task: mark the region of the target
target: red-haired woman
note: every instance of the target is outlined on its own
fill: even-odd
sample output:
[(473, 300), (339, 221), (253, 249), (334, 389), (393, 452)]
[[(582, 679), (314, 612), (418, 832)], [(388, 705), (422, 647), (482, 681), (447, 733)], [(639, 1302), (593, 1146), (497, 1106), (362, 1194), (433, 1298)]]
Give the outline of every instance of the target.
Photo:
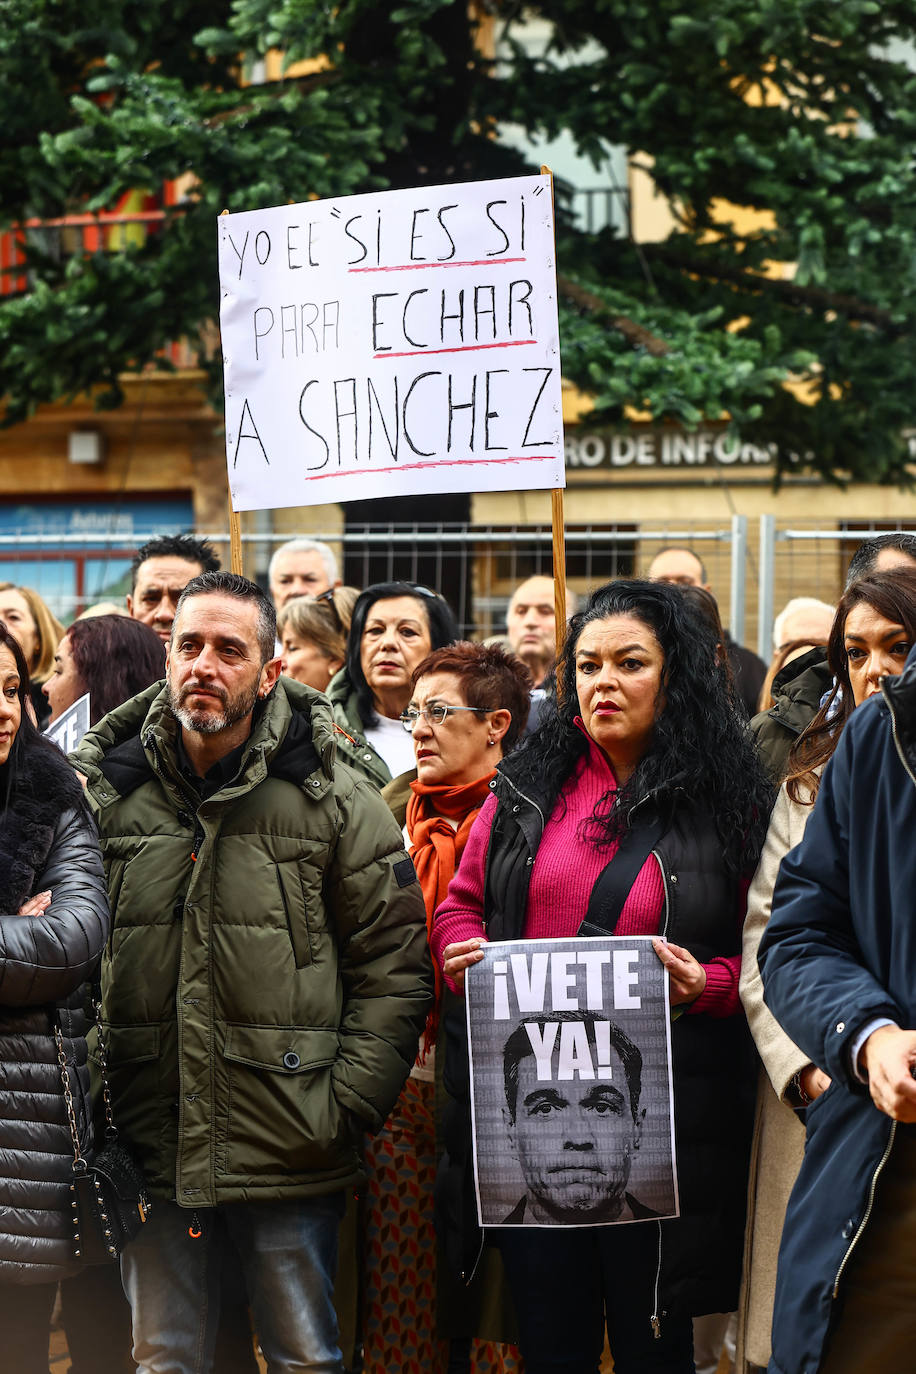
[(52, 670), (42, 689), (51, 709), (49, 724), (55, 722), (67, 709), (88, 692), (90, 697), (90, 724), (94, 726), (104, 715), (166, 675), (163, 647), (160, 637), (144, 623), (123, 615), (101, 615), (76, 621), (62, 637), (55, 651)]
[[(464, 1367), (477, 1371), (516, 1367), (513, 1356), (482, 1342), (470, 1342), (487, 1325), (472, 1298), (444, 1292), (449, 1280), (444, 1266), (437, 1282), (436, 1242), (433, 1224), (433, 1188), (437, 1164), (434, 1062), (442, 989), (437, 969), (437, 1001), (423, 1037), (416, 1062), (393, 1114), (368, 1149), (365, 1374), (386, 1374), (395, 1367), (407, 1374), (439, 1374), (458, 1350), (463, 1345)], [(531, 678), (522, 661), (498, 647), (460, 642), (428, 654), (414, 669), (409, 703), (400, 719), (412, 737), (417, 769), (407, 807), (406, 836), (425, 900), (429, 925), (457, 867), (475, 817), (488, 796), (497, 763), (515, 745), (527, 721)]]

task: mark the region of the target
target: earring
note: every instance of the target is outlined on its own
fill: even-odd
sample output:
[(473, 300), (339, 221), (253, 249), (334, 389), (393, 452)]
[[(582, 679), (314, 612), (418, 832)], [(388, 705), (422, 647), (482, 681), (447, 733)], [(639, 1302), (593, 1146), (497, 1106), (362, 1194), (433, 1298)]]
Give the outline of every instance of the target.
[(496, 740), (492, 738), (489, 738), (487, 742), (488, 746), (493, 746), (496, 744)]

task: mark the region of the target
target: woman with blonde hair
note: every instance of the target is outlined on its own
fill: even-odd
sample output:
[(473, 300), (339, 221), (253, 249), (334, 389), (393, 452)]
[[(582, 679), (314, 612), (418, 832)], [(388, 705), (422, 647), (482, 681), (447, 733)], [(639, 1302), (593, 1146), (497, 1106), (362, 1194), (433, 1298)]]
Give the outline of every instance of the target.
[(65, 632), (64, 627), (52, 613), (41, 597), (31, 588), (6, 582), (0, 584), (0, 618), (21, 647), (30, 674), (30, 700), (39, 726), (43, 727), (47, 720), (50, 709), (41, 689), (53, 670), (55, 650)]
[(346, 640), (358, 591), (350, 587), (329, 588), (318, 597), (301, 596), (290, 599), (280, 609), (277, 619), (277, 635), (281, 645), (284, 675), (325, 693), (333, 676), (343, 667), (346, 655)]

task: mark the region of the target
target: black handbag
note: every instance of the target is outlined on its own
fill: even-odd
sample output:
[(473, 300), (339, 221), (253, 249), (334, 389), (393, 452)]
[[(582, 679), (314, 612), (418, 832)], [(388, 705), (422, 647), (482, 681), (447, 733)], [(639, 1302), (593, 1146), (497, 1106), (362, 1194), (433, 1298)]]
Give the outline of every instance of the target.
[(70, 1188), (74, 1255), (87, 1265), (114, 1261), (147, 1221), (152, 1206), (142, 1172), (130, 1154), (119, 1141), (113, 1117), (104, 1040), (100, 1022), (100, 1003), (93, 997), (92, 1004), (96, 1019), (105, 1116), (105, 1142), (90, 1161), (82, 1154), (62, 1031), (57, 1021), (54, 1028), (63, 1092), (74, 1155)]

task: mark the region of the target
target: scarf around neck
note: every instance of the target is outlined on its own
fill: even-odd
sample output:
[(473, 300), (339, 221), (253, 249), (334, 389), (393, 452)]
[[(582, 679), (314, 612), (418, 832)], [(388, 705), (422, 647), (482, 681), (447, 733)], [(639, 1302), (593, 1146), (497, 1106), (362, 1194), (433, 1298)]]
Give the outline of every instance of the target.
[[(445, 898), (449, 884), (457, 868), (472, 825), (490, 790), (489, 785), (496, 772), (492, 770), (480, 778), (463, 785), (427, 784), (417, 779), (410, 782), (411, 796), (407, 804), (406, 827), (410, 842), (410, 853), (424, 897), (429, 935), (435, 911)], [(422, 1062), (429, 1047), (435, 1043), (442, 989), (441, 971), (434, 959), (436, 994), (434, 1006), (427, 1023)], [(457, 821), (457, 829), (450, 821)]]

